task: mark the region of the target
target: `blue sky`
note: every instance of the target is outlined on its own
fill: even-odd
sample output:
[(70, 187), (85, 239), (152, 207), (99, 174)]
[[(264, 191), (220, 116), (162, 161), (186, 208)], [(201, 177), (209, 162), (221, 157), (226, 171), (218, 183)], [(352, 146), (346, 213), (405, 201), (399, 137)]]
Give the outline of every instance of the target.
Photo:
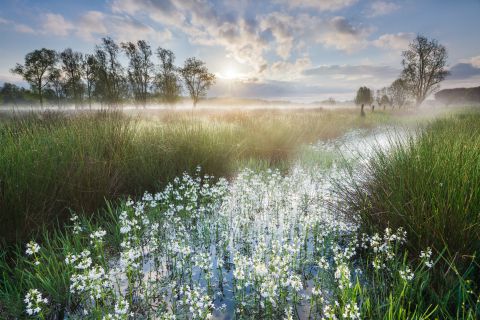
[(0, 84), (6, 81), (22, 83), (20, 79), (9, 72), (16, 62), (22, 62), (24, 55), (31, 50), (44, 47), (60, 50), (68, 47), (83, 52), (90, 52), (103, 36), (110, 36), (119, 41), (148, 40), (154, 48), (161, 46), (173, 50), (177, 56), (177, 65), (190, 56), (196, 56), (205, 61), (218, 78), (217, 84), (211, 91), (211, 96), (231, 96), (302, 101), (314, 101), (333, 97), (340, 100), (351, 99), (359, 86), (366, 85), (376, 89), (387, 85), (397, 77), (400, 71), (401, 53), (415, 35), (419, 33), (437, 40), (446, 46), (449, 53), (448, 64), (452, 74), (441, 86), (447, 87), (480, 85), (480, 43), (478, 33), (480, 29), (480, 0), (407, 0), (403, 1), (385, 0), (372, 1), (356, 0), (241, 0), (234, 1), (202, 0), (114, 0), (107, 1), (23, 0), (2, 0), (0, 10)]

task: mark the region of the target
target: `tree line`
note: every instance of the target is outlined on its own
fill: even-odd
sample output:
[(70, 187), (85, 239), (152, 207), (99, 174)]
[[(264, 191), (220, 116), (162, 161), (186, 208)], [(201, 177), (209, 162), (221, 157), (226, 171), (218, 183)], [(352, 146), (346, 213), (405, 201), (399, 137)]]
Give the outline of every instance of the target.
[(429, 39), (422, 35), (418, 35), (410, 44), (408, 50), (402, 51), (402, 65), (403, 69), (399, 78), (394, 81), (389, 87), (385, 87), (377, 90), (375, 95), (373, 90), (365, 86), (358, 89), (354, 102), (358, 105), (362, 105), (362, 115), (363, 115), (363, 105), (371, 105), (374, 111), (374, 103), (383, 108), (388, 106), (401, 108), (409, 104), (418, 106), (431, 94), (438, 90), (440, 82), (444, 80), (449, 73), (446, 68), (447, 58), (447, 49), (435, 39)]
[[(145, 40), (117, 43), (112, 39), (106, 36), (91, 54), (84, 54), (68, 48), (60, 52), (50, 49), (42, 48), (26, 54), (23, 64), (18, 64), (10, 71), (21, 76), (30, 86), (30, 91), (8, 83), (0, 90), (4, 103), (32, 102), (37, 100), (42, 107), (47, 100), (58, 105), (72, 103), (75, 107), (90, 106), (95, 102), (111, 107), (118, 106), (126, 102), (133, 101), (136, 105), (145, 107), (149, 102), (175, 103), (180, 99), (183, 90), (189, 95), (195, 107), (201, 97), (206, 96), (208, 90), (215, 82), (215, 75), (209, 72), (205, 63), (194, 57), (186, 59), (182, 67), (175, 66), (175, 54), (170, 50), (160, 47), (155, 50)], [(129, 63), (124, 66), (121, 62), (122, 57)]]

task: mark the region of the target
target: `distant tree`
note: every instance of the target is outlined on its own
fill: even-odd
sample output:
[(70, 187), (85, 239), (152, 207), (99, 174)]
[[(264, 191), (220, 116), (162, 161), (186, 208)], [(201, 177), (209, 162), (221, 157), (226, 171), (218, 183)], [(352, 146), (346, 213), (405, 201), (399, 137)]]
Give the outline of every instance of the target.
[(30, 97), (31, 93), (29, 90), (22, 88), (16, 85), (11, 83), (5, 82), (1, 88), (0, 89), (0, 100), (2, 104), (13, 104), (22, 103), (28, 101), (29, 97)]
[(403, 65), (402, 77), (415, 99), (416, 105), (419, 106), (428, 96), (439, 88), (439, 83), (444, 80), (449, 73), (446, 69), (447, 51), (445, 47), (441, 45), (434, 39), (430, 40), (423, 36), (419, 35), (410, 44), (409, 49), (402, 53), (403, 57), (402, 65)]
[(381, 107), (383, 106), (384, 111), (385, 110), (386, 106), (391, 104), (390, 97), (389, 99), (388, 93), (388, 89), (385, 87), (378, 90), (377, 90), (375, 99), (380, 108)]
[(107, 37), (102, 39), (102, 44), (97, 46), (95, 51), (96, 67), (95, 71), (96, 77), (95, 94), (100, 98), (102, 102), (114, 107), (119, 104), (125, 92), (125, 80), (123, 76), (123, 69), (119, 61), (119, 54), (120, 48), (111, 38)]
[(209, 72), (204, 62), (193, 57), (194, 58), (189, 58), (185, 61), (184, 66), (180, 71), (182, 75), (187, 89), (193, 102), (193, 107), (196, 106), (200, 98), (205, 96), (208, 90), (215, 82), (215, 75)]
[(63, 72), (64, 78), (64, 92), (66, 96), (73, 99), (76, 108), (81, 101), (84, 89), (84, 86), (82, 81), (83, 71), (84, 62), (82, 53), (73, 51), (69, 48), (60, 53), (60, 58), (62, 65), (61, 67)]
[(129, 83), (132, 89), (135, 101), (142, 104), (145, 108), (147, 102), (148, 90), (152, 78), (153, 64), (151, 61), (152, 52), (151, 48), (146, 41), (140, 39), (136, 44), (131, 42), (122, 43), (121, 46), (129, 59), (129, 66), (127, 70)]
[(356, 105), (367, 104), (372, 104), (373, 100), (373, 97), (372, 90), (367, 87), (363, 86), (358, 89), (356, 96), (354, 101)]
[(327, 99), (327, 103), (330, 105), (334, 105), (336, 104), (336, 100), (332, 97), (330, 97)]
[(43, 89), (47, 86), (50, 75), (55, 69), (55, 66), (58, 60), (58, 55), (54, 50), (44, 48), (32, 51), (25, 56), (25, 63), (22, 65), (18, 64), (11, 70), (13, 73), (21, 75), (30, 85), (34, 91), (38, 94), (40, 104), (43, 108)]
[(60, 107), (61, 100), (65, 97), (65, 92), (66, 84), (65, 79), (62, 75), (62, 71), (58, 69), (54, 69), (49, 75), (47, 88), (50, 89), (50, 94), (52, 94), (55, 99), (57, 106)]
[(400, 78), (396, 80), (392, 83), (388, 89), (388, 93), (389, 93), (392, 105), (401, 108), (405, 105), (408, 99), (409, 95), (409, 91), (406, 83), (405, 80), (404, 80)]
[(82, 65), (83, 73), (82, 71), (85, 81), (85, 90), (89, 105), (89, 108), (91, 108), (92, 100), (94, 89), (96, 77), (96, 73), (97, 63), (94, 55), (90, 54), (86, 55), (83, 62), (83, 67)]
[(170, 50), (158, 47), (157, 51), (157, 55), (160, 60), (159, 72), (156, 76), (155, 80), (155, 84), (158, 91), (160, 95), (165, 102), (172, 103), (178, 100), (181, 93), (181, 83), (178, 72), (178, 68), (174, 66), (175, 57), (174, 53)]

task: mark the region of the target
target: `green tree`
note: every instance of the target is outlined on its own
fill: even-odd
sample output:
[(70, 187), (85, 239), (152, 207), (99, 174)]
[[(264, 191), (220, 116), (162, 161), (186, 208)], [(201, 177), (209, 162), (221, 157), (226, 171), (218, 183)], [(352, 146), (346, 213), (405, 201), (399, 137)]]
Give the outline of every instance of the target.
[(95, 82), (95, 95), (100, 98), (101, 101), (111, 106), (117, 106), (120, 102), (126, 90), (125, 81), (123, 74), (123, 69), (119, 61), (119, 54), (120, 48), (111, 38), (107, 37), (102, 39), (102, 44), (97, 46), (95, 52), (96, 67), (95, 70), (96, 77)]
[(32, 51), (25, 56), (25, 60), (24, 65), (18, 64), (11, 70), (13, 73), (21, 75), (30, 85), (33, 91), (36, 92), (39, 98), (40, 105), (43, 107), (43, 97), (44, 99), (43, 91), (48, 84), (51, 73), (55, 70), (55, 66), (58, 60), (58, 55), (54, 50), (43, 48), (41, 49)]
[(372, 91), (371, 89), (365, 86), (363, 86), (358, 89), (358, 90), (354, 101), (356, 105), (367, 104), (372, 104), (373, 100), (373, 96)]
[(145, 40), (139, 40), (136, 44), (131, 42), (122, 43), (121, 46), (129, 59), (129, 65), (127, 70), (129, 83), (132, 90), (135, 101), (142, 104), (145, 108), (147, 102), (148, 92), (152, 77), (153, 65), (151, 60), (152, 52), (151, 48)]
[(403, 66), (402, 77), (415, 99), (417, 107), (432, 93), (438, 90), (440, 81), (441, 83), (449, 73), (446, 69), (447, 51), (445, 47), (441, 45), (434, 39), (430, 40), (423, 36), (419, 35), (409, 44), (409, 49), (402, 53), (403, 57), (402, 66)]
[(170, 103), (177, 101), (181, 93), (181, 83), (178, 72), (178, 68), (174, 66), (175, 57), (174, 53), (170, 50), (158, 47), (157, 51), (157, 55), (160, 60), (159, 72), (156, 76), (155, 80), (155, 84), (158, 91), (163, 101)]
[(200, 60), (193, 57), (194, 58), (189, 58), (185, 61), (184, 66), (180, 71), (184, 80), (186, 87), (193, 102), (193, 107), (196, 106), (200, 98), (205, 96), (208, 90), (215, 82), (215, 75), (209, 72), (204, 62)]
[(60, 53), (60, 58), (62, 65), (61, 67), (63, 72), (64, 78), (64, 91), (67, 97), (72, 99), (77, 107), (81, 101), (83, 94), (84, 89), (84, 85), (82, 81), (83, 71), (84, 62), (82, 53), (73, 51), (69, 48)]
[(388, 93), (389, 93), (392, 105), (401, 108), (405, 105), (409, 97), (409, 91), (406, 84), (405, 80), (401, 79), (396, 79), (390, 86), (388, 89)]
[(84, 59), (82, 69), (83, 67), (83, 74), (85, 81), (85, 88), (87, 99), (88, 99), (89, 107), (91, 110), (92, 98), (93, 94), (95, 85), (96, 75), (97, 62), (94, 55), (90, 54), (86, 55)]

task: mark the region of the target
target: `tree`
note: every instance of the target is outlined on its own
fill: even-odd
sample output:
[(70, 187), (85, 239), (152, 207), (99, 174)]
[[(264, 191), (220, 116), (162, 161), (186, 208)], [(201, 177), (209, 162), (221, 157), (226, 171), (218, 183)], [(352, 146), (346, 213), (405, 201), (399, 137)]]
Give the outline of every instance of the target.
[(402, 53), (403, 57), (402, 66), (403, 66), (402, 77), (405, 81), (415, 100), (418, 107), (428, 96), (439, 88), (439, 83), (444, 80), (449, 73), (446, 69), (447, 51), (445, 47), (441, 45), (434, 39), (430, 40), (423, 36), (418, 35), (409, 46), (409, 49)]
[(156, 81), (156, 86), (163, 100), (169, 103), (173, 103), (179, 98), (181, 91), (181, 86), (177, 68), (174, 66), (175, 57), (174, 53), (170, 50), (164, 49), (159, 47), (157, 50), (157, 55), (160, 60), (159, 72), (156, 76), (155, 83)]
[(75, 52), (69, 48), (60, 53), (60, 59), (62, 63), (62, 69), (64, 76), (64, 91), (67, 97), (72, 98), (74, 102), (76, 107), (81, 100), (83, 93), (84, 87), (82, 81), (83, 67), (84, 63), (83, 58), (83, 54), (79, 52)]
[(120, 48), (111, 38), (107, 37), (102, 39), (102, 44), (96, 47), (95, 53), (96, 65), (96, 78), (95, 93), (103, 102), (108, 104), (111, 106), (116, 105), (120, 102), (122, 95), (125, 91), (123, 72), (123, 70), (118, 58)]
[(152, 76), (151, 75), (153, 68), (153, 64), (151, 61), (152, 52), (151, 48), (145, 40), (138, 40), (137, 44), (130, 42), (122, 43), (121, 46), (129, 59), (128, 76), (129, 82), (132, 89), (135, 101), (143, 104), (144, 108), (146, 106), (148, 91)]
[(97, 63), (94, 55), (87, 54), (85, 57), (82, 68), (83, 68), (83, 74), (85, 79), (86, 89), (87, 98), (89, 103), (89, 108), (91, 109), (92, 96), (94, 91), (95, 81), (96, 77), (96, 73)]
[(48, 84), (47, 88), (51, 90), (50, 92), (52, 93), (56, 101), (57, 106), (60, 107), (60, 103), (62, 99), (65, 95), (65, 91), (66, 85), (65, 80), (62, 75), (61, 71), (58, 69), (54, 69), (49, 75)]
[(405, 80), (399, 78), (392, 83), (388, 89), (388, 93), (389, 93), (392, 105), (401, 108), (405, 105), (408, 99), (409, 95), (409, 91), (406, 84)]
[(194, 58), (189, 58), (185, 61), (184, 66), (180, 71), (183, 77), (185, 84), (190, 96), (193, 101), (193, 107), (195, 107), (201, 97), (203, 97), (206, 95), (207, 91), (215, 82), (215, 75), (209, 72), (204, 62), (193, 57)]
[(363, 86), (358, 89), (356, 96), (354, 101), (356, 105), (367, 104), (372, 104), (373, 100), (373, 97), (372, 90), (367, 87)]
[(24, 65), (18, 64), (11, 70), (13, 73), (21, 75), (30, 85), (34, 91), (38, 94), (40, 104), (43, 108), (43, 89), (47, 86), (50, 75), (55, 69), (55, 66), (58, 60), (58, 55), (54, 50), (44, 48), (32, 51), (25, 56), (25, 61)]
[(11, 83), (5, 82), (2, 88), (0, 88), (0, 101), (4, 104), (14, 104), (14, 105), (20, 102), (22, 103), (28, 101), (29, 97), (30, 97), (31, 93), (29, 90), (19, 87), (16, 85)]
[(385, 110), (385, 107), (389, 104), (391, 104), (390, 97), (389, 99), (388, 93), (388, 89), (385, 87), (378, 90), (377, 91), (375, 99), (380, 108), (382, 105), (384, 110)]

